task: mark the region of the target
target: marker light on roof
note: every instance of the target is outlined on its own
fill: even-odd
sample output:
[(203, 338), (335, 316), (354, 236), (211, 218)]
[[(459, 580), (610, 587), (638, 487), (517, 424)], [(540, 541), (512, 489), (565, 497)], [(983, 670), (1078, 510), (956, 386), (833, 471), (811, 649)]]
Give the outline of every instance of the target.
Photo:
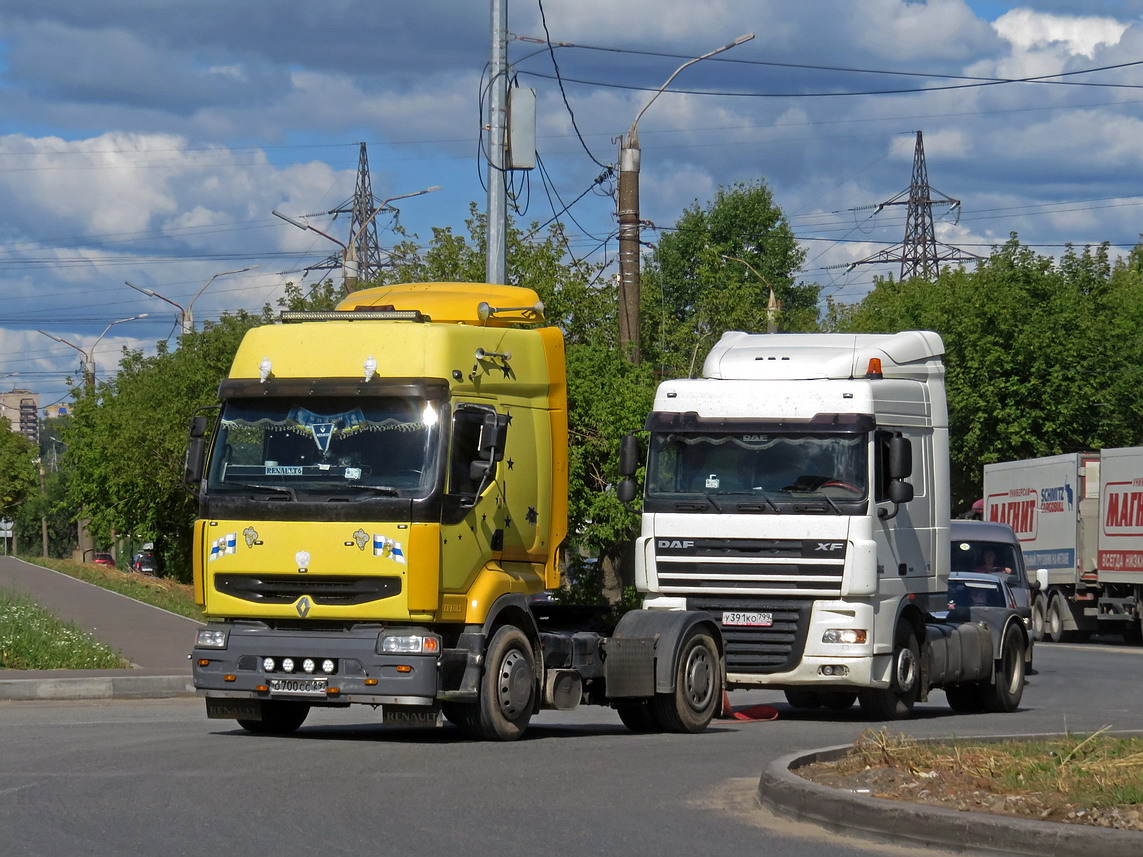
[(868, 365), (866, 377), (869, 379), (883, 379), (882, 366), (880, 358), (870, 358)]

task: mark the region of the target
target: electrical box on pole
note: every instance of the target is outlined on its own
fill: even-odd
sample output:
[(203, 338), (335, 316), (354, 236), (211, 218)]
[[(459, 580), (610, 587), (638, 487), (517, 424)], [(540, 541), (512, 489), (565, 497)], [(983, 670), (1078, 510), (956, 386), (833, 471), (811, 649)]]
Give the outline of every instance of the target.
[(529, 170), (535, 168), (536, 131), (536, 97), (534, 89), (514, 87), (509, 90), (508, 130), (508, 169), (519, 170)]

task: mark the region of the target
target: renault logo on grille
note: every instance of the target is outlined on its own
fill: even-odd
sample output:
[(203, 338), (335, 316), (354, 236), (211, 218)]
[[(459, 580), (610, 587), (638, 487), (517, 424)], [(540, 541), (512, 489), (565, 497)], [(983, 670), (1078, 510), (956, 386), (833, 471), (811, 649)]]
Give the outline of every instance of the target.
[(308, 596), (303, 596), (298, 602), (295, 609), (301, 618), (305, 618), (310, 610), (312, 603)]

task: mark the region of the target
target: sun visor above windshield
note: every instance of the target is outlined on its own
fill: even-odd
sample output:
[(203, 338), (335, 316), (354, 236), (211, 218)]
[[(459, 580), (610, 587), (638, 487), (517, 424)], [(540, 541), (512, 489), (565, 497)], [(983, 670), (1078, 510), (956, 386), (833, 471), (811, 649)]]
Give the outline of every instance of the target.
[(931, 331), (905, 331), (895, 334), (815, 334), (809, 337), (790, 334), (752, 334), (732, 330), (724, 334), (705, 360), (703, 376), (711, 379), (786, 380), (844, 379), (866, 378), (871, 358), (880, 360), (881, 377), (923, 379), (944, 374), (940, 359), (944, 348), (939, 335)]
[(431, 399), (447, 399), (449, 395), (449, 384), (444, 378), (386, 378), (363, 382), (361, 378), (275, 378), (271, 376), (264, 382), (257, 378), (249, 379), (235, 378), (222, 380), (219, 390), (219, 399), (282, 397), (288, 398), (344, 396), (354, 397), (361, 396), (376, 397), (380, 396)]

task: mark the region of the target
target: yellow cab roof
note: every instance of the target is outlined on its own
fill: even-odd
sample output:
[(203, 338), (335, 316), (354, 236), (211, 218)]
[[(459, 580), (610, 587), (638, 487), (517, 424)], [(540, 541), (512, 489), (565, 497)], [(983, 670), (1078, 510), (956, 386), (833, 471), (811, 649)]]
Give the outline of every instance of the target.
[[(540, 321), (543, 317), (542, 305), (536, 292), (529, 288), (509, 285), (438, 282), (434, 283), (411, 283), (374, 287), (351, 293), (336, 306), (339, 311), (366, 309), (418, 310), (434, 322), (482, 324), (489, 326), (502, 326)], [(493, 314), (482, 320), (479, 307), (484, 302), (493, 310)]]

